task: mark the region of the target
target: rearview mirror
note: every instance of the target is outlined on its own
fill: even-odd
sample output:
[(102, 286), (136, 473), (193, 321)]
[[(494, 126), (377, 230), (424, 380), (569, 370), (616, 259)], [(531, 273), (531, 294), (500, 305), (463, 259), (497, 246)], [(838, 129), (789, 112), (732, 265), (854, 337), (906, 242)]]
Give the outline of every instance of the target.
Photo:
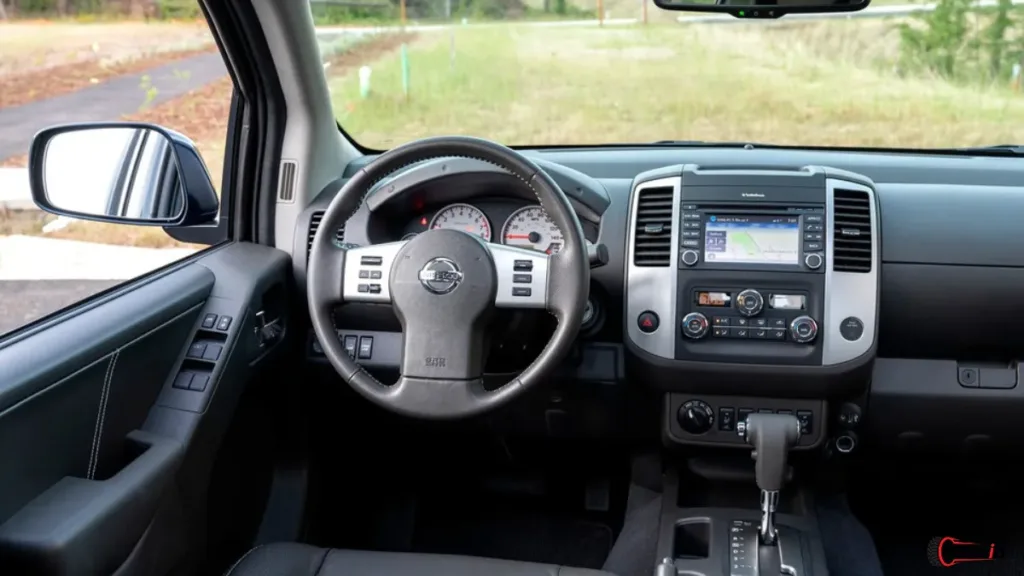
[(218, 212), (218, 199), (200, 155), (192, 143), (183, 136), (154, 125), (127, 123), (61, 125), (46, 129), (35, 136), (30, 152), (30, 181), (34, 201), (43, 210), (56, 214), (89, 220), (130, 224), (175, 227), (214, 223)]
[(665, 10), (726, 13), (741, 18), (769, 19), (778, 18), (787, 14), (804, 13), (849, 12), (861, 10), (869, 5), (870, 0), (654, 0), (655, 5)]

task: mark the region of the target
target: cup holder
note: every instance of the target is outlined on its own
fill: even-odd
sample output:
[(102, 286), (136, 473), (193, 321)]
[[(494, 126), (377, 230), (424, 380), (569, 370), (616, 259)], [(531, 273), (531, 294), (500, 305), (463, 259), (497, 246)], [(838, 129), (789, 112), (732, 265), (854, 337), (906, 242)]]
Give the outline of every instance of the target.
[(684, 519), (675, 526), (673, 546), (673, 554), (676, 559), (705, 559), (709, 557), (710, 534), (710, 519)]

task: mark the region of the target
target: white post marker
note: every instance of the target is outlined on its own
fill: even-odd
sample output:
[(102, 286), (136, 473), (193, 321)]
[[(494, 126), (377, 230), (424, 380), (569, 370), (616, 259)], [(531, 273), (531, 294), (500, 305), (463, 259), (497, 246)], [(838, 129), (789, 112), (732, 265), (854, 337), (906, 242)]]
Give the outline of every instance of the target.
[(363, 65), (359, 70), (359, 79), (360, 97), (364, 99), (369, 96), (371, 85), (371, 79), (372, 69), (368, 66)]
[(1021, 77), (1022, 67), (1020, 62), (1013, 64), (1011, 75), (1011, 86), (1015, 89), (1019, 91), (1021, 87)]

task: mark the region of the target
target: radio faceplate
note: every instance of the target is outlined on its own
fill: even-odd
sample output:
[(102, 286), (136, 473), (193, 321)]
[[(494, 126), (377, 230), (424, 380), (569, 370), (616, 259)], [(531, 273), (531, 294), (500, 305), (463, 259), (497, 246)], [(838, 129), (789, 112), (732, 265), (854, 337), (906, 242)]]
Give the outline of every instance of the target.
[(824, 205), (794, 206), (759, 206), (753, 209), (750, 203), (740, 205), (726, 204), (713, 205), (683, 202), (680, 213), (680, 242), (678, 267), (686, 269), (775, 271), (824, 274), (826, 217)]

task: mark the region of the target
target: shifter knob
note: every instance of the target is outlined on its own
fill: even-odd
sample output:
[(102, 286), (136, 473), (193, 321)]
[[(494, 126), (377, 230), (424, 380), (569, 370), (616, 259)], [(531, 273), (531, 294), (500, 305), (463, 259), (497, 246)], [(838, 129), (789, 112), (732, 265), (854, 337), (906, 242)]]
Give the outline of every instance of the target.
[(798, 419), (791, 415), (754, 413), (749, 415), (743, 428), (745, 439), (754, 449), (753, 454), (755, 461), (755, 476), (759, 489), (766, 491), (779, 491), (784, 483), (789, 450), (800, 438), (800, 424)]

